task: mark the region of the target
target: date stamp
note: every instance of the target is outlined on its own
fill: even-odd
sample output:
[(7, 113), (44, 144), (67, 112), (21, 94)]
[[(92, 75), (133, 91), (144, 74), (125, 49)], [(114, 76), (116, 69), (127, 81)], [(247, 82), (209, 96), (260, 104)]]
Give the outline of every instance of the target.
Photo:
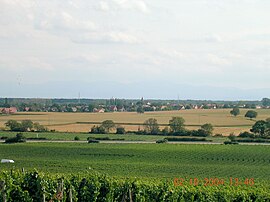
[(254, 178), (235, 178), (231, 177), (227, 179), (223, 178), (205, 178), (201, 179), (197, 178), (174, 178), (174, 186), (183, 186), (188, 185), (199, 186), (203, 185), (204, 186), (223, 186), (227, 185), (232, 186), (252, 186), (256, 183), (255, 182)]

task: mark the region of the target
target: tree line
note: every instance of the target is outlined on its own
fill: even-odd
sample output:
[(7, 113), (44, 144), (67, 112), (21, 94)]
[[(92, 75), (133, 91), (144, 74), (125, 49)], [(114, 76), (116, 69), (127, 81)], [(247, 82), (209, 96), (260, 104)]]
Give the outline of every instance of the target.
[(49, 131), (47, 130), (49, 129), (42, 125), (37, 122), (34, 122), (30, 120), (23, 120), (20, 122), (19, 122), (15, 120), (8, 120), (5, 124), (5, 126), (9, 127), (11, 131), (20, 132), (34, 131), (39, 132), (44, 132)]
[[(143, 126), (142, 130), (139, 126), (138, 131), (128, 131), (136, 134), (153, 135), (163, 135), (184, 136), (197, 136), (206, 137), (212, 135), (214, 129), (212, 124), (208, 123), (202, 125), (200, 129), (196, 130), (190, 130), (186, 129), (184, 124), (185, 120), (181, 117), (172, 117), (168, 124), (169, 125), (160, 130), (160, 126), (158, 123), (157, 119), (153, 118), (151, 118), (147, 119), (142, 125)], [(112, 120), (106, 120), (101, 123), (102, 124), (97, 126), (95, 125), (91, 128), (90, 133), (97, 134), (101, 134), (112, 133), (114, 130), (116, 134), (125, 134), (126, 132), (125, 128), (121, 126), (117, 126)]]

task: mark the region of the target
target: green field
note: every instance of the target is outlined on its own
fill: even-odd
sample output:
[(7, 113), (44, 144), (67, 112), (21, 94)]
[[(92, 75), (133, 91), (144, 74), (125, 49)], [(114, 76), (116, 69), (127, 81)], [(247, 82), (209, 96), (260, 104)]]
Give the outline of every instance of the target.
[[(170, 136), (154, 135), (145, 135), (125, 134), (124, 135), (118, 134), (99, 134), (79, 133), (75, 133), (55, 132), (44, 132), (40, 133), (34, 132), (24, 132), (23, 135), (27, 138), (34, 138), (32, 139), (38, 138), (42, 138), (47, 140), (58, 141), (56, 140), (65, 141), (73, 141), (76, 136), (79, 137), (79, 140), (84, 141), (86, 141), (88, 137), (89, 138), (103, 138), (107, 137), (113, 140), (114, 139), (122, 139), (125, 141), (139, 141), (154, 142), (162, 139), (167, 138)], [(230, 140), (226, 137), (213, 137), (211, 136), (206, 138), (209, 140), (212, 140), (212, 142), (217, 143), (222, 143), (225, 141)], [(5, 131), (0, 131), (0, 138), (4, 137), (8, 137), (8, 138), (16, 136), (17, 132)]]
[(14, 144), (10, 145), (4, 144), (0, 144), (0, 158), (6, 158), (15, 160), (15, 164), (0, 164), (0, 170), (8, 170), (12, 168), (19, 169), (24, 168), (28, 170), (35, 168), (41, 171), (53, 173), (73, 173), (84, 172), (88, 170), (92, 170), (112, 176), (124, 178), (128, 177), (153, 178), (162, 178), (171, 179), (177, 177), (196, 177), (202, 180), (205, 178), (212, 178), (216, 177), (229, 179), (229, 177), (238, 178), (254, 178), (256, 182), (270, 180), (269, 169), (270, 171), (270, 146), (240, 145), (203, 145), (161, 144), (112, 144), (62, 143), (24, 143), (22, 144)]

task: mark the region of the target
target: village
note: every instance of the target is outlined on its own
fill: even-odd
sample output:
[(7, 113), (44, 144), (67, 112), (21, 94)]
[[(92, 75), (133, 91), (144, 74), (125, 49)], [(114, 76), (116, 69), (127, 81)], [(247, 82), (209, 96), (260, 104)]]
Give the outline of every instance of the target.
[(45, 100), (41, 99), (25, 102), (19, 99), (15, 102), (13, 98), (11, 103), (8, 98), (2, 99), (2, 104), (0, 101), (0, 114), (13, 114), (19, 112), (85, 112), (97, 113), (116, 112), (136, 112), (141, 113), (155, 111), (168, 111), (187, 110), (210, 109), (235, 108), (233, 107), (251, 109), (256, 109), (269, 108), (268, 104), (269, 100), (268, 98), (264, 98), (259, 102), (230, 102), (226, 101), (222, 102), (220, 101), (215, 103), (214, 101), (194, 101), (190, 100), (182, 101), (173, 100), (175, 101), (155, 100), (145, 100), (142, 98), (139, 100), (128, 100), (112, 98), (107, 100), (91, 100), (86, 99), (82, 102), (79, 100), (74, 100), (64, 99), (59, 102), (53, 100), (49, 103), (47, 102), (40, 102)]

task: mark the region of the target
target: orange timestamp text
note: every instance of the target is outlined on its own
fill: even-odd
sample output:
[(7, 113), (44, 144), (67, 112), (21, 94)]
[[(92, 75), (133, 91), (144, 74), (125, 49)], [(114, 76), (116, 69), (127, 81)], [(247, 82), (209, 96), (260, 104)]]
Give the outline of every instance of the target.
[(227, 179), (221, 178), (206, 178), (202, 179), (196, 178), (174, 178), (174, 186), (183, 186), (188, 185), (199, 186), (203, 185), (204, 186), (221, 186), (225, 185), (234, 186), (238, 186), (243, 185), (248, 186), (252, 186), (256, 183), (255, 182), (254, 178), (235, 178), (231, 177)]

